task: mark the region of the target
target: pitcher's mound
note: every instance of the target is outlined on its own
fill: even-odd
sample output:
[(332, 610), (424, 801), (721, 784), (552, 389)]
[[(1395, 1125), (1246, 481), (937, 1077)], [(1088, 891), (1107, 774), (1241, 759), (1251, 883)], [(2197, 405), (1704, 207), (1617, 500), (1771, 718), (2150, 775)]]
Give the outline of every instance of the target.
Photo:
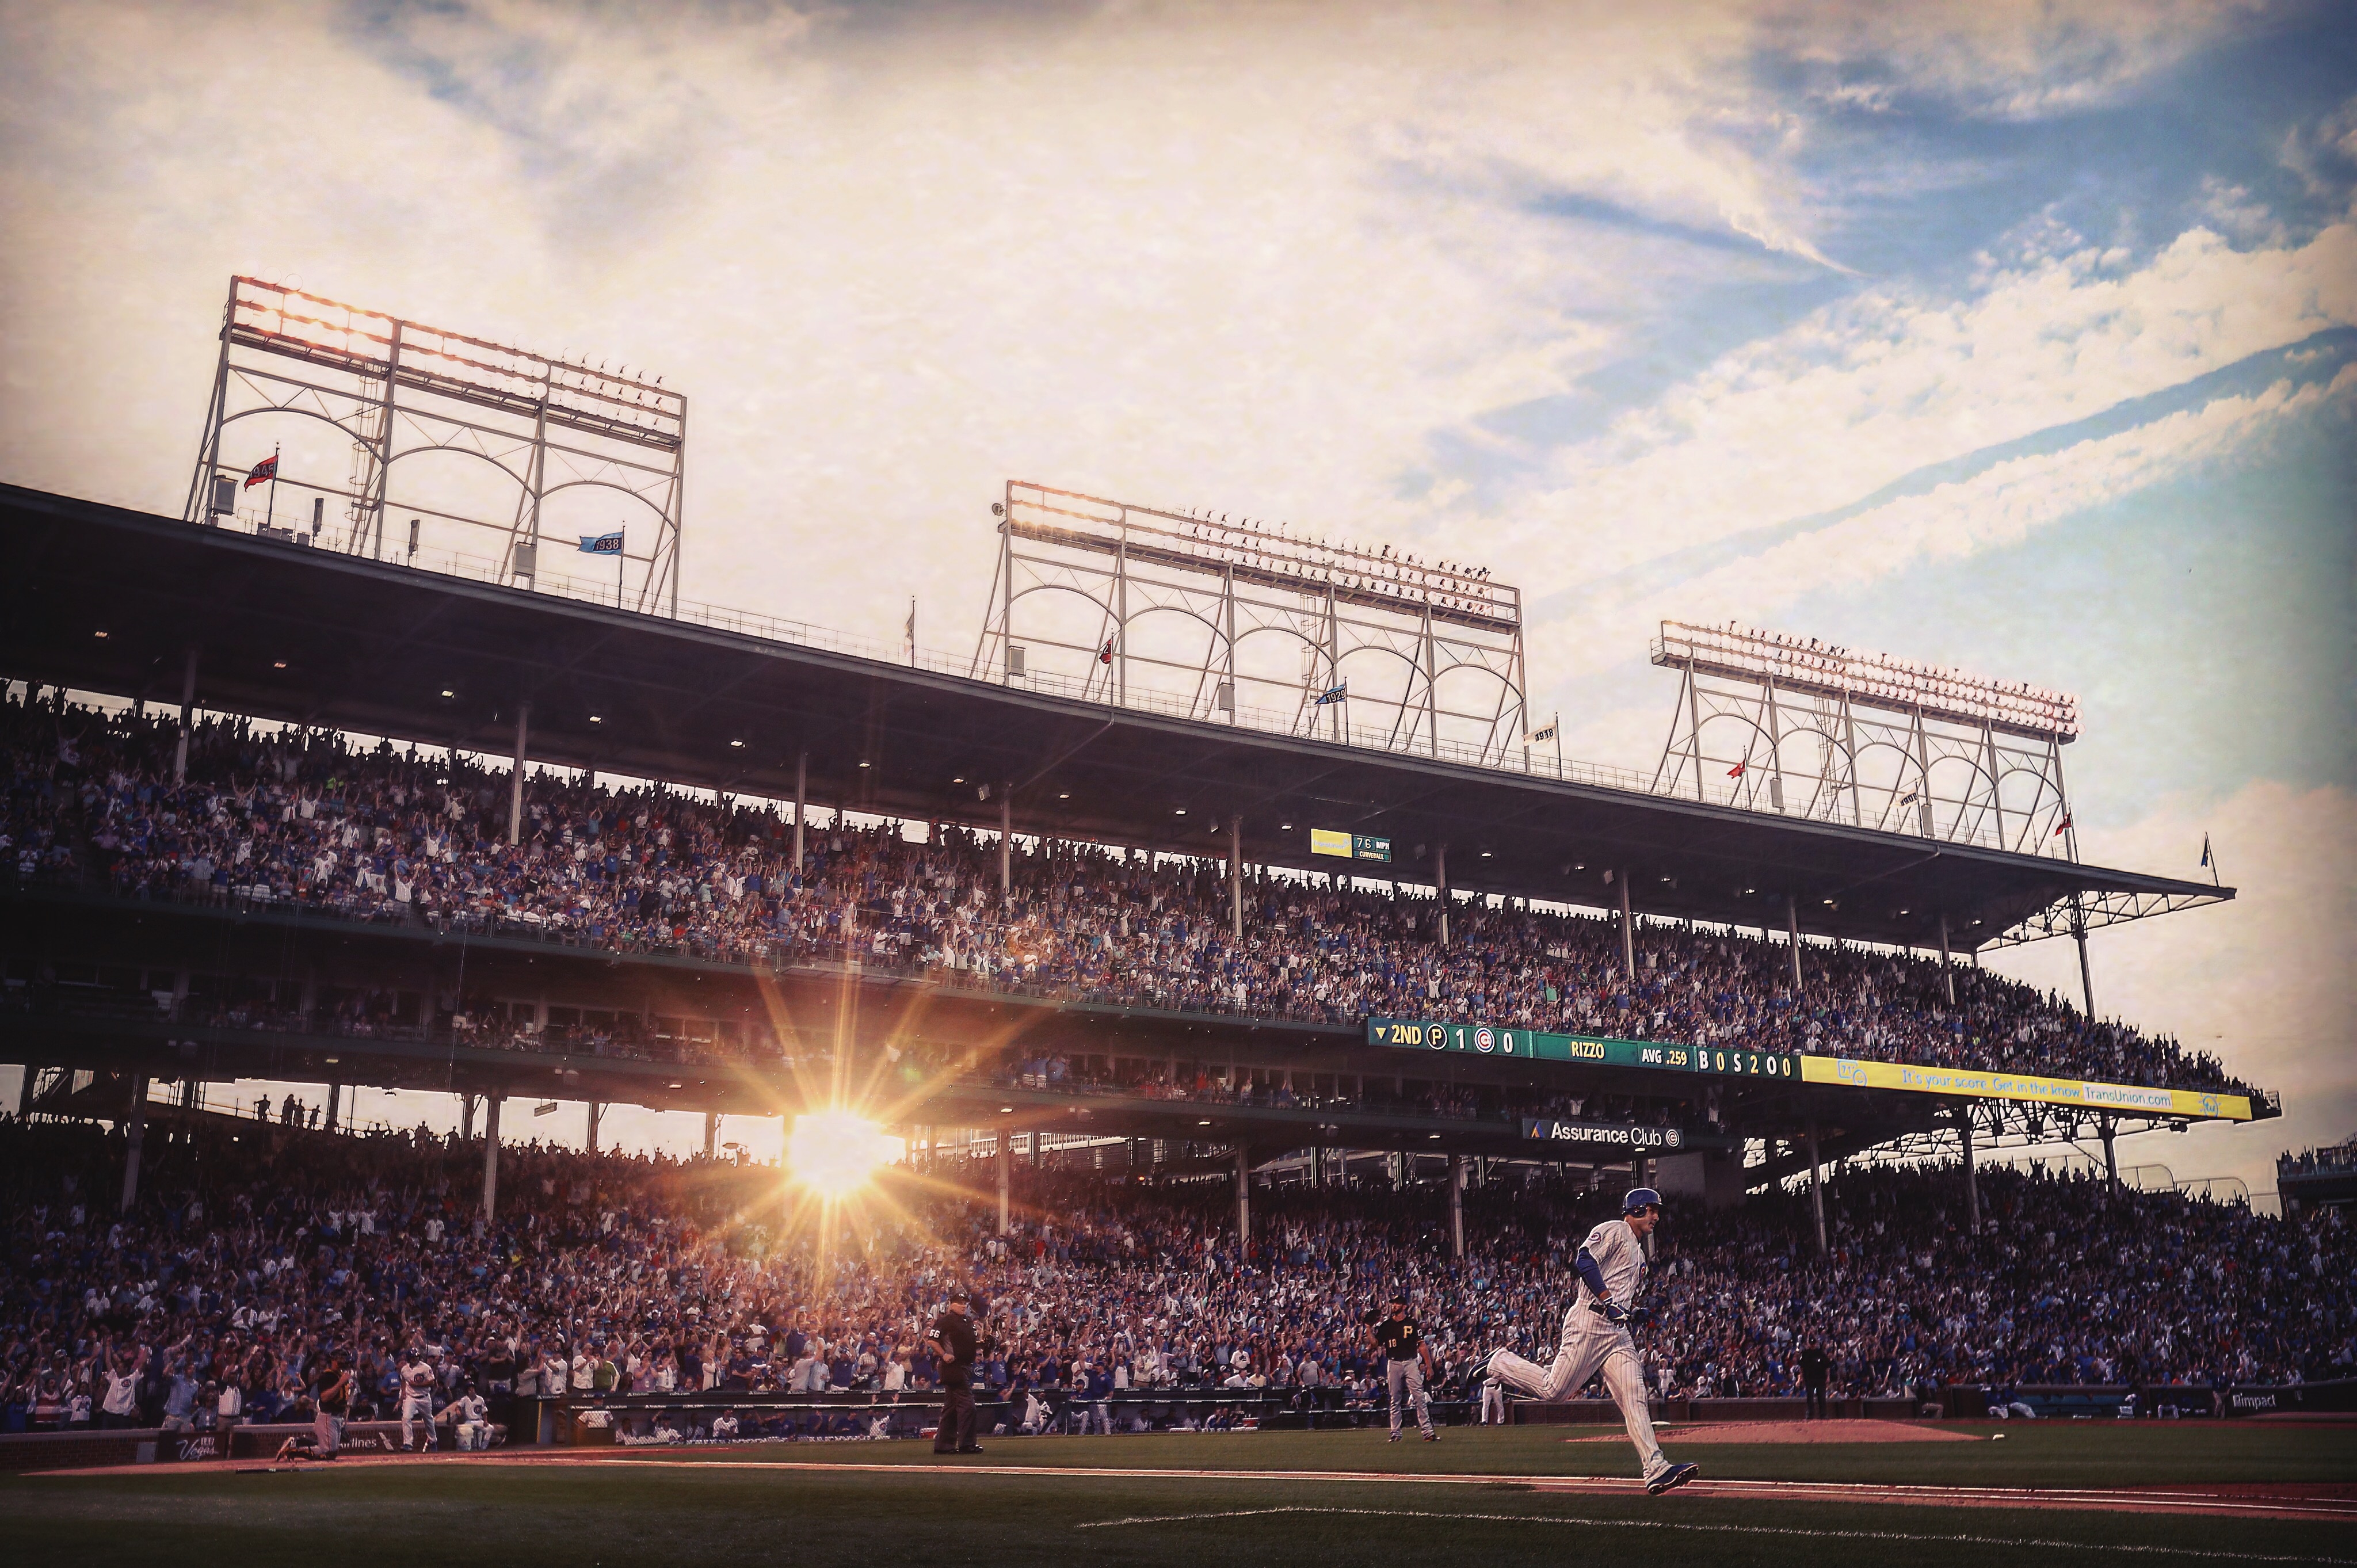
[[(1974, 1441), (1973, 1434), (1930, 1425), (1880, 1420), (1844, 1419), (1812, 1422), (1713, 1423), (1663, 1427), (1659, 1435), (1665, 1445), (1679, 1446), (1706, 1444), (1816, 1444), (1962, 1442)], [(1617, 1430), (1609, 1434), (1565, 1439), (1573, 1443), (1627, 1442), (1625, 1434)]]

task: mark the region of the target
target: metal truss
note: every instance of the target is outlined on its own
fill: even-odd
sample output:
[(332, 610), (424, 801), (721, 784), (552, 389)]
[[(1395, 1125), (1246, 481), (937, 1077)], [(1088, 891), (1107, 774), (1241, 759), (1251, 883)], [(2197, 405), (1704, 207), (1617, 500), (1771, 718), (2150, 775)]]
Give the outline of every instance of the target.
[(2025, 854), (2077, 859), (2060, 747), (2073, 733), (2055, 727), (2038, 732), (1986, 712), (1976, 717), (1892, 683), (1858, 689), (1799, 670), (1781, 674), (1775, 663), (1719, 656), (1708, 632), (1666, 621), (1652, 646), (1652, 662), (1681, 672), (1676, 711), (1652, 783), (1652, 792)]
[[(244, 277), (231, 278), (216, 377), (183, 518), (193, 523), (238, 526), (283, 540), (517, 583), (550, 576), (539, 557), (544, 511), (558, 497), (581, 534), (623, 532), (625, 547), (601, 596), (639, 610), (677, 613), (686, 420), (685, 397), (654, 380), (513, 349)], [(217, 499), (222, 480), (238, 481), (273, 454), (282, 462), (263, 507)], [(444, 459), (394, 491), (393, 468), (417, 458)], [(586, 509), (592, 491), (623, 498), (622, 514)], [(387, 516), (397, 510), (411, 519), (406, 535), (387, 542)], [(350, 447), (340, 481), (334, 474), (337, 449)], [(573, 551), (576, 539), (558, 534), (558, 550)], [(317, 424), (336, 434), (321, 444)]]
[(989, 607), (968, 673), (1012, 683), (1050, 683), (1114, 705), (1146, 707), (1390, 750), (1458, 757), (1494, 767), (1524, 742), (1525, 674), (1519, 593), (1474, 568), (1425, 563), (1392, 551), (1299, 540), (1265, 526), (1168, 512), (1011, 480), (998, 507), (1001, 545)]
[(2205, 893), (2082, 892), (2034, 912), (1982, 945), (1991, 948), (2002, 948), (2062, 936), (2081, 938), (2087, 932), (2104, 927), (2228, 901), (2232, 896), (2223, 888)]

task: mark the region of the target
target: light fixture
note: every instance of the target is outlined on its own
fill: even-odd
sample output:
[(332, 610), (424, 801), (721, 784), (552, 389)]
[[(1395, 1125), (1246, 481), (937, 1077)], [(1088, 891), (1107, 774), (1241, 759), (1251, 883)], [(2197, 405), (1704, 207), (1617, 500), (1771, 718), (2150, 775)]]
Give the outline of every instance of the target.
[(1069, 792), (1060, 792), (1057, 798), (1060, 800), (1067, 800), (1071, 798)]
[(455, 693), (449, 689), (443, 689), (440, 693), (443, 698), (447, 699), (454, 698)]
[(739, 739), (731, 739), (729, 744), (732, 748), (741, 748), (745, 744), (743, 740)]
[(592, 724), (602, 724), (602, 715), (593, 714), (588, 715), (588, 722)]
[(674, 1090), (680, 1090), (683, 1088), (683, 1084), (679, 1082), (673, 1082), (668, 1084), (668, 1088)]
[(1001, 1114), (1011, 1114), (1014, 1109), (1012, 1106), (1001, 1106)]
[(287, 666), (287, 662), (283, 660), (274, 661), (273, 668), (276, 670), (285, 670)]
[(863, 759), (858, 762), (857, 767), (862, 769), (866, 769), (872, 766), (868, 760)]
[(1439, 1139), (1441, 1134), (1435, 1133), (1428, 1135), (1429, 1138), (1436, 1141)]
[(1206, 1119), (1199, 1122), (1199, 1126), (1208, 1127), (1211, 1125), (1211, 1120)]
[(966, 781), (965, 777), (960, 776), (952, 779), (952, 782), (955, 785), (963, 785)]
[(1293, 826), (1290, 822), (1281, 823), (1281, 831), (1288, 832), (1293, 830)]
[(1480, 858), (1492, 858), (1492, 851), (1484, 850), (1480, 853)]
[(99, 639), (104, 639), (108, 638), (109, 634), (105, 629), (99, 629), (94, 632), (95, 638)]
[(1175, 811), (1175, 815), (1181, 816), (1187, 815), (1187, 811), (1185, 808), (1178, 808)]
[(327, 1065), (337, 1065), (340, 1059), (338, 1057), (330, 1056), (324, 1058)]

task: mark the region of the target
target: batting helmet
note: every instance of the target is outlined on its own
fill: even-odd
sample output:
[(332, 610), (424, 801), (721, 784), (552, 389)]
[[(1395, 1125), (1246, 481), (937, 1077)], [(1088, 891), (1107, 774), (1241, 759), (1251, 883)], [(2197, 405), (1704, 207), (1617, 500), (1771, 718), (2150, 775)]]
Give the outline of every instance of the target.
[(1660, 1195), (1656, 1190), (1649, 1187), (1637, 1187), (1629, 1190), (1624, 1196), (1622, 1208), (1624, 1214), (1633, 1213), (1649, 1207), (1660, 1207), (1662, 1200)]

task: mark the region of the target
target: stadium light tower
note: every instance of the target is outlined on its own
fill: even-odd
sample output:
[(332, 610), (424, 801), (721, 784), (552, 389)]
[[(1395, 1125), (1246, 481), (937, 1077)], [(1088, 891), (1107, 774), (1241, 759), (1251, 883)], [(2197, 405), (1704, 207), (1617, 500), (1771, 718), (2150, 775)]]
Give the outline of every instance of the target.
[(2026, 853), (2078, 858), (2060, 749), (2081, 734), (2078, 701), (2066, 693), (1740, 626), (1706, 627), (1665, 620), (1652, 647), (1652, 662), (1681, 671), (1678, 707), (1653, 781), (1655, 792)]
[[(240, 480), (273, 445), (250, 421), (261, 420), (287, 444), (282, 482), (297, 491), (341, 502), (341, 525), (304, 538), (292, 530), (269, 531), (279, 539), (384, 558), (395, 464), (404, 469), (399, 509), (412, 517), (404, 560), (418, 565), (419, 518), (432, 535), (427, 561), (502, 582), (539, 581), (554, 574), (539, 554), (546, 510), (555, 501), (579, 532), (557, 545), (569, 551), (578, 537), (622, 533), (619, 568), (637, 584), (618, 593), (608, 581), (604, 596), (646, 611), (677, 613), (687, 400), (655, 378), (518, 349), (243, 276), (231, 279), (215, 381), (183, 519), (194, 524), (268, 526), (239, 511)], [(623, 498), (621, 509), (580, 504), (598, 495)]]
[(1143, 507), (1012, 480), (996, 506), (1000, 553), (971, 672), (977, 677), (1072, 690), (1092, 699), (1398, 751), (1456, 756), (1494, 767), (1522, 744), (1526, 721), (1521, 594), (1478, 566), (1425, 561), (1388, 546), (1327, 542), (1261, 522)]

